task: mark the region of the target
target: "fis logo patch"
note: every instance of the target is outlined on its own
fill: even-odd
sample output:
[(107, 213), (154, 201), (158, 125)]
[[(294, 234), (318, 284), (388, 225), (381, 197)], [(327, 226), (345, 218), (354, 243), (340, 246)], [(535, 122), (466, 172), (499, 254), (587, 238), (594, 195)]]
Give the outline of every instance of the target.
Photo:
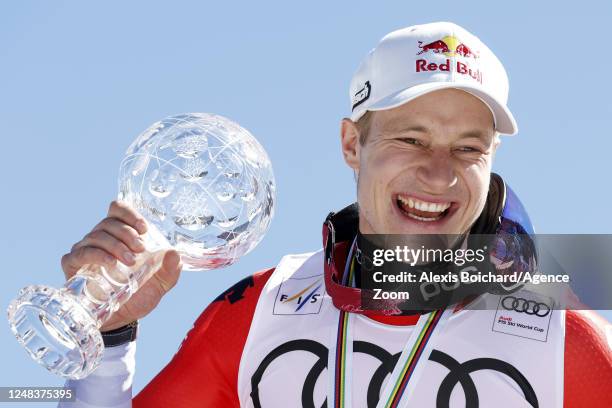
[(317, 275), (305, 278), (291, 278), (281, 283), (275, 301), (273, 311), (274, 316), (275, 315), (319, 314), (321, 308), (324, 290), (324, 279), (322, 275)]

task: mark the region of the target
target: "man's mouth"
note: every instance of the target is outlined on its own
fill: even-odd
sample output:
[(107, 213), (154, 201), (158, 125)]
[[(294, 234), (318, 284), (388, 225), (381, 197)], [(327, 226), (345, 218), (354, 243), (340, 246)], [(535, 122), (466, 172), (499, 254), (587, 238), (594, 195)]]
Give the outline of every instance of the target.
[(452, 203), (450, 202), (436, 202), (436, 203), (420, 200), (408, 195), (398, 194), (395, 201), (400, 211), (405, 215), (416, 220), (426, 222), (432, 222), (440, 220), (448, 214)]

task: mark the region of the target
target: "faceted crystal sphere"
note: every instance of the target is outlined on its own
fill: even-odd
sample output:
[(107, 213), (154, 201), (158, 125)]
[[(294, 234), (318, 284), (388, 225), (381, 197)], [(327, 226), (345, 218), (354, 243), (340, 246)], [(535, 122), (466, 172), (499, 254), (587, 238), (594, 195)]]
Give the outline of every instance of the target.
[(224, 117), (205, 113), (191, 113), (172, 116), (154, 124), (142, 133), (129, 148), (120, 166), (119, 187), (119, 198), (127, 202), (143, 215), (181, 255), (185, 269), (211, 269), (231, 264), (254, 248), (262, 239), (268, 228), (273, 214), (275, 199), (275, 184), (271, 163), (265, 151), (255, 138), (244, 128)]

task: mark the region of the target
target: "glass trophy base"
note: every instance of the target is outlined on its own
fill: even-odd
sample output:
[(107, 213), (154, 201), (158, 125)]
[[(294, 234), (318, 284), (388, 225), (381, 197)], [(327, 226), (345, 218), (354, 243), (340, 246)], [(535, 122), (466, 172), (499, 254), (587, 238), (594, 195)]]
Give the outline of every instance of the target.
[(84, 378), (94, 370), (99, 363), (104, 348), (103, 341), (95, 320), (89, 312), (79, 304), (76, 298), (65, 289), (56, 289), (46, 286), (36, 285), (21, 289), (18, 298), (12, 301), (8, 308), (8, 318), (11, 329), (19, 342), (28, 352), (33, 359), (50, 371), (66, 378), (75, 379)]

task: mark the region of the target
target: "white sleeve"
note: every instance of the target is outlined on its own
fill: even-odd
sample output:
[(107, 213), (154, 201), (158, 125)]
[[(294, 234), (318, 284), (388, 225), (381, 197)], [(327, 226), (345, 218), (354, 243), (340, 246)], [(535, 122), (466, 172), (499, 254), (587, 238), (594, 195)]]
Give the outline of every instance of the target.
[(132, 383), (135, 370), (135, 361), (136, 341), (113, 347), (105, 348), (103, 357), (99, 366), (92, 374), (81, 380), (68, 380), (64, 386), (73, 388), (75, 396), (75, 402), (60, 402), (57, 408), (130, 408), (132, 399)]

